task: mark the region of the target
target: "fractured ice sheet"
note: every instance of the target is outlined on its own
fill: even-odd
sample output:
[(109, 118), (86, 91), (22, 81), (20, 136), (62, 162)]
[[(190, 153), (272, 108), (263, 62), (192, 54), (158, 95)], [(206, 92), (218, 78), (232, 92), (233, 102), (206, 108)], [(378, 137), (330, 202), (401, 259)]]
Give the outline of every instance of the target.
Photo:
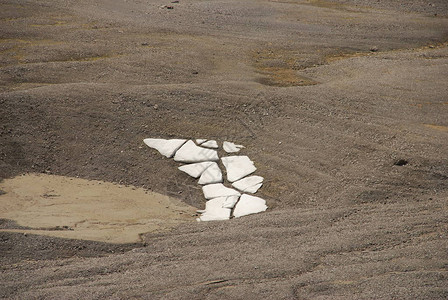
[(199, 145), (207, 141), (207, 139), (196, 139), (196, 143)]
[(229, 197), (224, 197), (227, 199), (223, 202), (222, 206), (225, 208), (230, 208), (230, 209), (234, 207), (240, 197), (238, 196), (227, 196)]
[[(202, 187), (204, 195), (207, 200), (205, 209), (197, 212), (203, 214), (196, 220), (200, 221), (227, 220), (232, 217), (232, 208), (234, 217), (239, 217), (264, 211), (267, 209), (266, 201), (260, 198), (240, 193), (256, 193), (263, 183), (263, 177), (259, 176), (248, 176), (256, 170), (253, 162), (246, 156), (230, 156), (221, 158), (227, 172), (227, 179), (237, 190), (224, 186), (222, 172), (217, 162), (219, 160), (218, 153), (215, 149), (219, 148), (217, 141), (204, 139), (189, 140), (183, 139), (159, 139), (149, 138), (144, 140), (144, 143), (150, 147), (157, 150), (163, 155), (169, 158), (174, 156), (175, 161), (186, 163), (186, 165), (180, 166), (178, 169), (195, 178), (199, 178), (198, 183), (205, 185)], [(226, 152), (238, 152), (243, 146), (228, 142), (224, 142), (223, 147)]]
[(223, 181), (222, 173), (217, 163), (216, 162), (212, 162), (210, 166), (202, 173), (198, 183), (203, 185), (208, 184), (219, 183)]
[(223, 163), (226, 168), (228, 181), (233, 182), (238, 180), (254, 172), (256, 169), (253, 162), (246, 156), (230, 156), (226, 157), (222, 157), (221, 159)]
[(231, 212), (231, 208), (225, 207), (225, 204), (227, 200), (227, 197), (217, 197), (219, 198), (214, 198), (206, 202), (206, 206), (204, 211), (202, 215), (198, 218), (198, 221), (202, 221), (223, 220), (227, 220), (230, 218)]
[(201, 163), (197, 163), (189, 164), (178, 167), (178, 169), (182, 171), (195, 178), (197, 178), (201, 176), (204, 171), (214, 163), (215, 162), (199, 162)]
[[(212, 199), (217, 199), (219, 198), (226, 199), (222, 201), (222, 207), (231, 209), (234, 208), (235, 204), (237, 203), (240, 196), (228, 196), (226, 197), (222, 197), (214, 198)], [(196, 212), (202, 214), (206, 212), (205, 208), (204, 210), (197, 210)]]
[(216, 149), (219, 148), (218, 143), (214, 140), (209, 140), (205, 142), (200, 144), (203, 147), (212, 148)]
[(217, 183), (215, 184), (211, 184), (203, 186), (202, 190), (206, 199), (210, 199), (219, 197), (236, 196), (240, 196), (241, 194), (237, 191), (233, 189), (225, 187), (222, 183)]
[(257, 197), (245, 194), (243, 194), (240, 198), (240, 199), (236, 205), (233, 214), (235, 218), (251, 214), (253, 214), (265, 211), (267, 209), (266, 202), (264, 199)]
[(256, 176), (250, 176), (239, 180), (232, 183), (232, 186), (236, 188), (242, 192), (255, 193), (256, 193), (261, 186), (263, 181), (263, 177), (254, 175)]
[(223, 146), (223, 148), (227, 153), (231, 153), (238, 152), (245, 146), (235, 144), (231, 142), (224, 141)]
[(189, 140), (175, 153), (174, 160), (180, 162), (190, 163), (208, 161), (215, 161), (219, 160), (218, 155), (216, 150), (208, 149), (197, 146), (193, 141)]
[(186, 141), (185, 139), (169, 139), (171, 140), (163, 139), (152, 138), (148, 138), (143, 140), (146, 145), (159, 151), (160, 153), (168, 158), (172, 157), (174, 154)]

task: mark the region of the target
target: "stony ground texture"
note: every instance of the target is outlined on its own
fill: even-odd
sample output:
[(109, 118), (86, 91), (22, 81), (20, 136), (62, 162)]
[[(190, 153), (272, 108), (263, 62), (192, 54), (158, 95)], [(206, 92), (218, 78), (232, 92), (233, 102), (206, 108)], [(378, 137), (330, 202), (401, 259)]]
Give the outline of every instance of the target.
[[(175, 197), (200, 209), (205, 203), (195, 179), (177, 170), (178, 164), (147, 148), (141, 141), (146, 137), (230, 140), (245, 145), (244, 153), (256, 162), (257, 174), (267, 179), (257, 195), (268, 201), (269, 212), (227, 222), (188, 224), (168, 233), (147, 235), (143, 244), (116, 245), (1, 232), (0, 297), (29, 299), (36, 298), (264, 299), (448, 299), (448, 84), (448, 2), (443, 0), (376, 1), (358, 0), (246, 0), (180, 0), (179, 4), (164, 0), (34, 1), (5, 0), (0, 3), (0, 177), (7, 178), (30, 171), (134, 185)], [(12, 221), (2, 220), (1, 228), (15, 227)]]

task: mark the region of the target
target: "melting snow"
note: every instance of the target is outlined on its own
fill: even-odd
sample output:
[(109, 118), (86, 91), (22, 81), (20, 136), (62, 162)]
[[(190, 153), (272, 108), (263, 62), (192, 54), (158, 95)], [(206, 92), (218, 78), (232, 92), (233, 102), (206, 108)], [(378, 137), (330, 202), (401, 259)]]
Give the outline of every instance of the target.
[(200, 145), (208, 140), (206, 139), (196, 139), (196, 143), (199, 145)]
[(234, 143), (225, 141), (223, 144), (223, 148), (227, 153), (231, 153), (238, 152), (243, 148), (244, 148), (244, 146), (235, 144)]
[(217, 163), (216, 162), (212, 162), (210, 166), (203, 172), (200, 178), (198, 183), (203, 185), (208, 184), (219, 183), (223, 181), (222, 173)]
[(202, 175), (203, 172), (214, 163), (212, 162), (200, 162), (202, 163), (197, 163), (185, 165), (177, 168), (182, 171), (195, 178), (197, 178)]
[[(144, 143), (150, 147), (156, 149), (163, 155), (169, 158), (174, 156), (174, 160), (179, 162), (190, 163), (177, 168), (195, 178), (199, 178), (198, 183), (205, 185), (202, 187), (204, 195), (207, 200), (205, 210), (197, 211), (203, 214), (196, 220), (201, 221), (224, 220), (230, 219), (233, 207), (233, 216), (238, 217), (261, 212), (267, 210), (266, 201), (258, 197), (245, 194), (241, 195), (237, 190), (224, 186), (222, 172), (217, 162), (219, 159), (217, 151), (208, 148), (218, 149), (218, 143), (214, 140), (200, 139), (196, 139), (197, 146), (192, 140), (178, 139), (157, 139), (150, 138), (144, 139)], [(263, 177), (259, 176), (248, 176), (256, 170), (253, 162), (246, 156), (229, 156), (221, 158), (227, 172), (227, 178), (234, 188), (246, 193), (256, 193), (263, 183)], [(223, 142), (223, 149), (228, 153), (241, 151), (239, 150), (245, 146), (235, 144), (230, 142)]]
[(236, 196), (240, 196), (239, 192), (233, 189), (225, 187), (222, 183), (217, 183), (215, 184), (211, 184), (203, 186), (203, 192), (206, 199), (210, 199), (219, 197)]
[(143, 140), (146, 145), (159, 151), (160, 153), (168, 158), (171, 158), (174, 154), (186, 141), (185, 139), (174, 139), (168, 140), (164, 139), (148, 138)]
[(223, 163), (226, 168), (227, 174), (227, 178), (230, 182), (234, 182), (254, 172), (256, 169), (253, 162), (246, 156), (229, 156), (221, 158)]
[(264, 199), (257, 197), (245, 194), (243, 194), (240, 198), (239, 202), (236, 205), (233, 213), (234, 217), (239, 217), (247, 215), (252, 214), (258, 213), (266, 210), (267, 209), (266, 202)]
[(224, 204), (227, 199), (227, 197), (219, 197), (210, 200), (206, 202), (206, 207), (204, 212), (198, 219), (198, 221), (202, 221), (223, 220), (228, 220), (230, 217), (231, 213), (231, 209), (229, 208), (224, 207)]
[(223, 207), (228, 208), (233, 208), (238, 201), (239, 197), (240, 196), (229, 196), (225, 198), (227, 199), (223, 202)]
[(258, 176), (250, 176), (239, 180), (232, 183), (232, 186), (243, 192), (256, 193), (261, 186), (262, 186), (263, 178), (264, 177)]
[(192, 141), (190, 140), (184, 144), (175, 154), (174, 159), (176, 161), (188, 163), (200, 162), (205, 161), (215, 161), (219, 160), (219, 158), (216, 150), (207, 149), (198, 146)]
[(219, 148), (218, 143), (214, 140), (209, 140), (205, 142), (200, 144), (201, 146), (209, 148), (213, 148), (215, 149)]

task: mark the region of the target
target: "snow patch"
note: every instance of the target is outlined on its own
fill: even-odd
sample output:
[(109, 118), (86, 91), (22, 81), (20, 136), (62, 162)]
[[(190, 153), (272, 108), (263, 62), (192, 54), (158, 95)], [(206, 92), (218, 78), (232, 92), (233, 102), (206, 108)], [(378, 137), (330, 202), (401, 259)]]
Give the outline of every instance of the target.
[(186, 141), (185, 139), (172, 139), (168, 140), (164, 139), (148, 138), (143, 140), (146, 145), (159, 151), (160, 153), (168, 158), (171, 158), (174, 154)]
[(200, 144), (203, 147), (212, 148), (216, 149), (219, 148), (218, 143), (214, 140), (209, 140), (205, 142)]
[(227, 174), (227, 178), (230, 182), (234, 182), (254, 172), (256, 169), (253, 162), (246, 156), (229, 156), (221, 158), (223, 163), (226, 168)]
[[(260, 198), (246, 194), (241, 195), (240, 191), (243, 193), (255, 193), (263, 184), (263, 177), (259, 176), (248, 176), (256, 170), (253, 162), (246, 156), (230, 156), (221, 158), (222, 162), (226, 169), (227, 173), (227, 179), (237, 190), (224, 186), (222, 172), (217, 162), (219, 160), (218, 153), (215, 149), (219, 148), (217, 141), (204, 139), (189, 140), (183, 139), (157, 139), (150, 138), (144, 139), (144, 143), (150, 147), (156, 149), (163, 155), (169, 158), (174, 156), (175, 161), (182, 162), (187, 164), (177, 168), (195, 178), (199, 178), (198, 183), (204, 185), (202, 188), (204, 195), (207, 200), (205, 209), (197, 212), (203, 214), (196, 220), (201, 221), (226, 220), (231, 219), (232, 209), (234, 209), (233, 216), (238, 217), (261, 212), (267, 210), (266, 201)], [(239, 150), (245, 146), (235, 144), (230, 142), (223, 142), (223, 149), (228, 153), (241, 151)]]
[(210, 166), (203, 172), (200, 178), (198, 183), (203, 185), (217, 183), (223, 182), (223, 178), (222, 173), (217, 163), (216, 162), (212, 162)]
[(234, 208), (235, 204), (238, 202), (239, 196), (228, 196), (224, 202), (223, 203), (223, 207), (228, 208)]
[(216, 150), (207, 149), (197, 146), (193, 141), (189, 140), (178, 150), (174, 156), (174, 160), (180, 162), (191, 163), (207, 161), (215, 161), (219, 160), (219, 158)]
[(265, 211), (267, 209), (266, 202), (264, 199), (257, 197), (245, 194), (243, 194), (240, 198), (239, 202), (236, 205), (233, 214), (235, 218), (251, 214), (253, 214)]
[(196, 220), (201, 221), (207, 221), (222, 220), (226, 220), (230, 219), (231, 212), (231, 208), (224, 207), (224, 203), (226, 202), (227, 198), (228, 197), (219, 197), (210, 200), (206, 202), (205, 212)]
[(196, 139), (196, 143), (199, 145), (200, 145), (208, 140), (206, 139)]
[(202, 163), (197, 163), (185, 165), (178, 167), (178, 169), (182, 171), (195, 178), (197, 178), (202, 175), (203, 172), (214, 163), (212, 162), (200, 162)]
[(203, 186), (202, 190), (206, 199), (210, 199), (214, 198), (232, 196), (240, 196), (241, 194), (237, 191), (233, 189), (225, 187), (222, 183), (218, 183), (214, 184), (211, 184)]
[(250, 176), (239, 180), (232, 183), (232, 186), (241, 191), (241, 192), (256, 193), (261, 186), (263, 181), (263, 177), (254, 175), (256, 176)]
[(223, 144), (223, 149), (228, 153), (232, 153), (239, 152), (245, 146), (241, 145), (238, 145), (231, 142), (229, 142), (225, 141)]

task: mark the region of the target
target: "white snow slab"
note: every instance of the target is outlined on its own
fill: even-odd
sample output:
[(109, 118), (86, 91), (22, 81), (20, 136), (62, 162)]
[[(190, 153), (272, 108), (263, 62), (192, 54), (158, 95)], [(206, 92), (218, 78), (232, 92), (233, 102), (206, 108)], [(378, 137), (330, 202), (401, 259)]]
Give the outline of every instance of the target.
[(163, 139), (152, 138), (148, 138), (143, 140), (146, 145), (159, 151), (160, 153), (168, 158), (172, 157), (174, 154), (186, 141), (185, 139), (169, 139), (171, 140)]
[(182, 171), (195, 178), (197, 178), (203, 174), (203, 172), (213, 164), (217, 164), (213, 162), (201, 162), (199, 163), (189, 164), (178, 167), (178, 169)]
[(258, 184), (257, 184), (253, 186), (249, 187), (244, 190), (244, 192), (252, 193), (253, 194), (257, 192), (262, 186), (264, 184), (260, 183)]
[(230, 182), (234, 182), (254, 172), (256, 169), (253, 162), (246, 156), (229, 156), (227, 157), (222, 157), (221, 159), (223, 163), (226, 168), (227, 174), (227, 178)]
[(230, 217), (231, 213), (231, 209), (229, 208), (224, 207), (224, 204), (227, 199), (227, 197), (219, 197), (210, 200), (206, 202), (206, 206), (205, 211), (198, 219), (198, 221), (203, 221), (224, 220), (228, 220)]
[(232, 183), (232, 186), (241, 191), (244, 192), (254, 193), (258, 191), (258, 189), (262, 186), (263, 178), (264, 177), (258, 176), (250, 176), (239, 180)]
[(253, 214), (265, 211), (267, 209), (266, 202), (264, 199), (257, 197), (245, 194), (243, 194), (240, 198), (239, 202), (236, 205), (233, 214), (235, 218), (251, 214)]
[(227, 196), (229, 197), (224, 197), (227, 199), (223, 202), (222, 206), (225, 208), (230, 208), (230, 209), (234, 207), (240, 197), (238, 196)]
[(200, 145), (208, 140), (206, 139), (196, 139), (196, 143), (199, 145)]
[(198, 183), (203, 185), (223, 182), (223, 178), (222, 173), (217, 163), (215, 162), (211, 162), (211, 164), (202, 174), (200, 178)]
[(231, 142), (224, 141), (223, 145), (223, 149), (228, 153), (240, 152), (239, 151), (245, 146), (241, 145), (238, 145)]
[(240, 196), (241, 194), (237, 191), (233, 189), (225, 187), (222, 183), (218, 183), (214, 184), (211, 184), (203, 186), (202, 190), (206, 199), (209, 199), (221, 197), (236, 196)]
[(216, 149), (219, 148), (218, 143), (217, 144), (216, 140), (209, 140), (205, 142), (200, 144), (203, 147), (212, 148)]
[(174, 157), (174, 160), (180, 162), (191, 163), (207, 161), (217, 161), (219, 158), (216, 150), (208, 149), (197, 146), (193, 141), (189, 140), (177, 151)]

